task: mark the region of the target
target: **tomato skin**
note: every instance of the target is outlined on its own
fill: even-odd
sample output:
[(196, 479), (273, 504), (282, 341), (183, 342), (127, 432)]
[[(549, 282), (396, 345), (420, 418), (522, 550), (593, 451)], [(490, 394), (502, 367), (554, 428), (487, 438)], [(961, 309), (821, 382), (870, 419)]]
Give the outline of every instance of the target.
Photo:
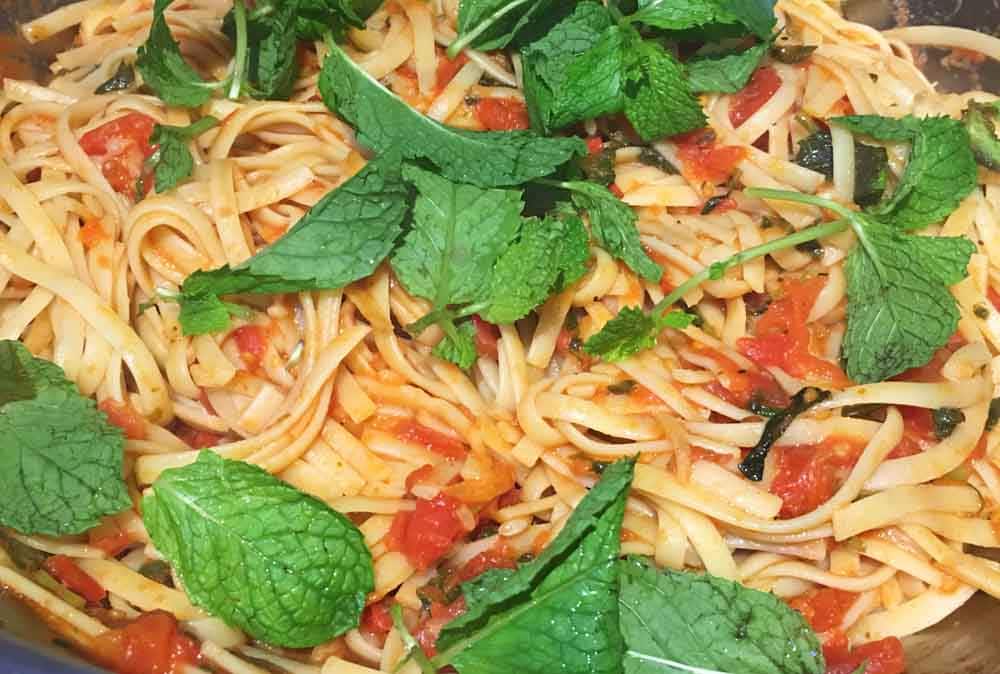
[(504, 545), (494, 545), (493, 547), (479, 554), (471, 559), (455, 573), (449, 582), (456, 586), (473, 579), (492, 569), (517, 569), (517, 563), (513, 558), (509, 549)]
[(93, 535), (95, 530), (88, 531), (88, 544), (102, 550), (111, 557), (117, 556), (121, 552), (135, 542), (129, 533), (120, 529), (117, 529), (108, 535), (97, 536)]
[(110, 185), (119, 193), (130, 195), (134, 193), (137, 180), (144, 174), (144, 162), (156, 151), (149, 141), (156, 121), (144, 113), (132, 112), (104, 124), (84, 134), (79, 140), (80, 147), (97, 162)]
[(736, 167), (746, 156), (746, 149), (736, 146), (717, 146), (714, 132), (708, 129), (704, 129), (678, 136), (673, 139), (678, 148), (678, 158), (681, 163), (681, 171), (685, 178), (692, 182), (707, 182), (718, 184), (726, 182), (732, 175)]
[(839, 486), (838, 470), (853, 466), (861, 452), (862, 447), (843, 440), (834, 438), (815, 445), (798, 445), (777, 447), (771, 451), (776, 453), (777, 469), (769, 491), (782, 499), (782, 507), (778, 517), (782, 519), (794, 518), (812, 511), (830, 499)]
[(483, 320), (477, 315), (473, 315), (472, 319), (475, 329), (475, 335), (476, 349), (479, 356), (497, 359), (498, 355), (499, 330), (496, 325)]
[(591, 155), (600, 153), (603, 148), (604, 143), (602, 138), (599, 136), (590, 136), (585, 139), (588, 152)]
[(608, 188), (609, 190), (616, 198), (621, 199), (624, 197), (624, 193), (620, 187), (616, 183), (612, 183)]
[(826, 674), (853, 674), (862, 663), (867, 663), (865, 674), (905, 674), (905, 656), (902, 645), (899, 639), (895, 637), (889, 637), (881, 640), (859, 645), (842, 658), (834, 661), (828, 660)]
[(417, 499), (415, 511), (401, 511), (395, 516), (387, 537), (387, 546), (390, 550), (402, 552), (416, 569), (422, 571), (428, 569), (444, 556), (456, 541), (468, 532), (457, 515), (460, 502), (441, 492), (433, 499)]
[(225, 436), (214, 432), (184, 426), (177, 432), (177, 436), (189, 446), (196, 449), (201, 449), (209, 447), (213, 447), (223, 443)]
[(530, 125), (526, 104), (520, 100), (512, 98), (502, 98), (482, 97), (476, 104), (476, 117), (486, 130), (499, 131), (521, 130), (528, 129)]
[(783, 82), (774, 67), (765, 66), (756, 70), (747, 85), (740, 91), (733, 95), (730, 101), (729, 118), (734, 127), (739, 127), (773, 97)]
[(736, 343), (739, 351), (762, 367), (777, 366), (794, 377), (818, 382), (837, 388), (845, 387), (850, 382), (839, 366), (812, 354), (810, 350), (812, 335), (807, 324), (808, 315), (826, 281), (822, 276), (807, 279), (787, 280), (783, 283), (783, 297), (772, 302), (757, 321), (754, 330), (756, 336), (742, 338)]
[(109, 423), (120, 428), (128, 439), (141, 440), (146, 439), (146, 432), (145, 421), (139, 413), (128, 403), (109, 398), (99, 403), (98, 408), (107, 415)]
[(390, 609), (393, 600), (386, 598), (380, 601), (366, 606), (362, 614), (360, 624), (361, 630), (374, 634), (381, 635), (385, 635), (392, 629), (393, 625)]
[(455, 59), (450, 59), (443, 53), (439, 56), (438, 65), (436, 73), (436, 87), (438, 92), (442, 91), (451, 81), (457, 73), (469, 60), (467, 55), (463, 52), (458, 55)]
[(396, 424), (395, 435), (401, 440), (416, 444), (428, 450), (451, 459), (460, 460), (465, 459), (469, 451), (463, 442), (451, 436), (419, 423), (411, 419), (405, 419)]
[(244, 325), (231, 332), (230, 337), (234, 340), (239, 351), (241, 359), (248, 369), (255, 370), (261, 366), (268, 346), (269, 339), (264, 327), (257, 325)]
[(69, 557), (62, 555), (53, 555), (45, 560), (43, 567), (50, 575), (73, 592), (84, 598), (87, 602), (94, 603), (100, 602), (107, 596), (107, 592), (99, 583), (86, 573)]
[(816, 633), (826, 632), (839, 628), (847, 612), (857, 599), (858, 594), (832, 588), (822, 588), (794, 598), (788, 603), (792, 608), (800, 612)]
[(166, 611), (156, 610), (142, 615), (122, 628), (109, 630), (95, 638), (95, 653), (99, 662), (121, 674), (179, 674), (184, 666), (197, 663), (201, 651), (197, 643), (179, 630), (176, 619)]

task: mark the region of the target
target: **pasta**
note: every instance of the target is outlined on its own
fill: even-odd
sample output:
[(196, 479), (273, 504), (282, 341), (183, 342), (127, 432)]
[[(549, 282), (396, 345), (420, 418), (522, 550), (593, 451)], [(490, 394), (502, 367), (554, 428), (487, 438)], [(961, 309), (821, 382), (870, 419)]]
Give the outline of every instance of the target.
[[(970, 192), (950, 215), (921, 232), (929, 237), (964, 237), (974, 245), (965, 279), (949, 288), (958, 312), (957, 331), (929, 362), (884, 382), (852, 383), (837, 363), (850, 334), (851, 269), (846, 261), (857, 236), (842, 229), (809, 246), (784, 247), (715, 272), (717, 263), (829, 220), (817, 204), (762, 197), (751, 188), (790, 190), (852, 206), (865, 186), (861, 159), (876, 146), (886, 156), (889, 185), (904, 182), (908, 149), (904, 142), (873, 143), (828, 120), (843, 114), (960, 118), (968, 105), (995, 100), (984, 92), (940, 94), (915, 65), (909, 44), (969, 48), (1000, 59), (998, 39), (953, 28), (911, 27), (881, 33), (843, 18), (832, 1), (778, 0), (775, 11), (786, 40), (816, 47), (797, 63), (765, 62), (775, 87), (741, 119), (747, 88), (701, 95), (713, 149), (732, 152), (725, 175), (716, 180), (691, 134), (642, 143), (632, 134), (611, 151), (615, 191), (635, 215), (641, 247), (664, 275), (655, 283), (593, 239), (582, 278), (544, 297), (529, 316), (497, 327), (475, 317), (477, 356), (467, 370), (438, 355), (450, 323), (406, 331), (436, 307), (386, 262), (347, 286), (238, 295), (230, 329), (189, 335), (178, 298), (195, 272), (243, 265), (284, 236), (326, 196), (371, 164), (370, 140), (324, 104), (320, 68), (332, 49), (322, 39), (299, 44), (299, 70), (285, 101), (212, 96), (196, 107), (171, 106), (135, 83), (112, 93), (93, 93), (123, 68), (130, 69), (155, 25), (148, 0), (81, 0), (20, 27), (31, 42), (71, 29), (78, 39), (55, 58), (48, 84), (5, 78), (0, 96), (0, 339), (20, 341), (33, 356), (53, 362), (126, 433), (124, 470), (131, 507), (82, 534), (58, 536), (4, 529), (3, 545), (67, 559), (102, 590), (99, 601), (84, 602), (49, 565), (31, 572), (6, 552), (0, 554), (0, 584), (43, 612), (55, 627), (91, 656), (101, 635), (146, 612), (164, 611), (197, 641), (201, 659), (176, 671), (335, 673), (394, 671), (409, 648), (383, 608), (397, 602), (418, 630), (441, 631), (442, 583), (483, 560), (504, 568), (537, 555), (557, 536), (609, 463), (638, 456), (622, 526), (622, 553), (651, 557), (659, 568), (704, 572), (776, 594), (808, 616), (820, 599), (846, 602), (835, 626), (853, 647), (916, 633), (947, 617), (979, 590), (1000, 598), (1000, 569), (972, 547), (1000, 548), (1000, 447), (994, 400), (1000, 392), (1000, 198), (996, 172), (981, 165)], [(272, 649), (207, 612), (153, 543), (139, 507), (157, 480), (195, 462), (203, 451), (254, 465), (350, 518), (373, 559), (373, 588), (361, 626), (309, 649)], [(346, 33), (347, 52), (364, 72), (431, 119), (471, 132), (527, 122), (525, 65), (513, 52), (467, 48), (456, 61), (443, 53), (458, 38), (458, 1), (390, 0)], [(120, 183), (113, 146), (129, 135), (92, 140), (122, 120), (181, 128), (210, 115), (219, 124), (179, 143), (194, 161), (188, 177), (170, 190)], [(703, 280), (678, 298), (700, 321), (662, 329), (654, 343), (621, 359), (600, 359), (582, 347), (625, 308), (648, 308), (700, 273)], [(225, 78), (234, 49), (221, 24), (231, 2), (192, 0), (174, 3), (164, 16), (185, 57), (203, 75)], [(461, 531), (430, 563), (398, 542), (398, 523), (445, 494)], [(832, 393), (796, 416), (774, 440), (758, 481), (749, 480), (741, 462), (772, 426), (766, 407), (787, 407), (809, 385)], [(807, 343), (782, 342), (771, 360), (748, 347), (782, 311)], [(796, 150), (818, 129), (828, 129), (831, 175), (802, 165)], [(616, 118), (583, 121), (579, 129), (609, 146)]]

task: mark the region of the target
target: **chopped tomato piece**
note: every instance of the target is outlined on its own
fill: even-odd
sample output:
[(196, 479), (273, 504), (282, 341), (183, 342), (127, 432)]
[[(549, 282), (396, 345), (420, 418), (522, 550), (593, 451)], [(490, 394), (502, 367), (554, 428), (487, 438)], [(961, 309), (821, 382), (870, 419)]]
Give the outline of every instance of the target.
[[(142, 113), (132, 112), (102, 125), (84, 134), (79, 140), (80, 147), (96, 161), (112, 188), (121, 194), (131, 195), (135, 192), (137, 180), (149, 171), (143, 165), (156, 149), (149, 142), (155, 123), (153, 118)], [(152, 183), (148, 180), (143, 180), (147, 185)]]
[(881, 640), (867, 643), (856, 647), (842, 658), (834, 661), (828, 660), (826, 674), (853, 674), (862, 664), (866, 662), (865, 674), (903, 674), (905, 670), (905, 657), (901, 641), (895, 637), (889, 637)]
[(197, 664), (201, 650), (195, 641), (180, 631), (176, 619), (168, 612), (157, 610), (142, 615), (121, 628), (108, 630), (95, 638), (95, 654), (100, 662), (120, 674), (180, 674), (184, 666)]
[(473, 315), (472, 319), (475, 329), (475, 338), (477, 354), (481, 357), (498, 358), (498, 344), (500, 335), (499, 330), (496, 325), (486, 322), (477, 315)]
[(106, 530), (102, 530), (101, 526), (88, 531), (88, 541), (89, 545), (100, 549), (110, 556), (116, 556), (128, 547), (135, 542), (129, 533), (116, 527), (110, 527)]
[(567, 329), (563, 328), (557, 337), (555, 349), (557, 353), (564, 353), (570, 350), (571, 344), (575, 335)]
[(620, 187), (616, 183), (612, 183), (608, 188), (611, 192), (616, 198), (621, 199), (624, 197), (624, 193)]
[(703, 129), (673, 138), (678, 147), (678, 157), (684, 177), (693, 182), (709, 182), (713, 184), (725, 183), (732, 175), (736, 167), (746, 156), (746, 149), (736, 146), (717, 146), (714, 132), (708, 129)]
[(50, 575), (73, 592), (79, 595), (91, 603), (97, 603), (104, 599), (107, 594), (106, 590), (95, 580), (81, 569), (71, 558), (63, 555), (53, 555), (45, 560), (43, 566)]
[(475, 556), (464, 565), (449, 579), (450, 583), (455, 586), (473, 579), (489, 570), (498, 568), (507, 569), (517, 569), (517, 564), (510, 550), (504, 545), (496, 545), (491, 548)]
[(416, 508), (412, 511), (401, 511), (396, 514), (387, 537), (387, 545), (390, 550), (402, 552), (414, 567), (421, 571), (428, 569), (444, 556), (454, 543), (467, 532), (456, 511), (462, 505), (456, 500), (443, 493), (432, 499), (417, 499)]
[(395, 434), (399, 439), (419, 445), (426, 449), (451, 459), (461, 460), (465, 458), (468, 452), (466, 445), (460, 440), (410, 419), (405, 419), (398, 423), (395, 430)]
[(99, 403), (98, 408), (106, 414), (110, 423), (120, 428), (128, 439), (141, 440), (146, 438), (146, 426), (145, 421), (138, 411), (126, 402), (122, 402), (109, 398)]
[(756, 336), (741, 338), (737, 344), (740, 351), (760, 366), (778, 366), (794, 377), (840, 388), (850, 383), (838, 365), (814, 355), (810, 350), (813, 336), (807, 324), (808, 315), (826, 281), (822, 276), (797, 280), (786, 280), (783, 284), (784, 295), (772, 302), (762, 316), (757, 320), (754, 331)]
[(189, 446), (193, 448), (199, 449), (216, 446), (224, 442), (225, 436), (214, 432), (193, 428), (185, 425), (177, 430), (177, 436)]
[(393, 625), (392, 618), (390, 612), (392, 600), (387, 598), (366, 606), (362, 614), (360, 624), (361, 630), (372, 634), (385, 635), (392, 629)]
[(530, 124), (526, 105), (523, 101), (513, 98), (502, 98), (484, 97), (479, 99), (476, 105), (476, 116), (486, 130), (505, 131), (529, 128)]
[(815, 632), (820, 633), (839, 628), (847, 612), (857, 599), (858, 594), (831, 588), (821, 588), (796, 597), (789, 602), (790, 606), (801, 613)]
[(891, 459), (900, 458), (920, 453), (927, 446), (937, 441), (934, 430), (934, 423), (931, 409), (909, 406), (897, 406), (903, 420), (903, 436), (900, 441), (887, 457)]
[(856, 462), (862, 447), (848, 441), (834, 438), (815, 445), (796, 445), (775, 448), (777, 469), (769, 491), (782, 499), (782, 507), (778, 517), (784, 519), (793, 518), (812, 511), (830, 499), (840, 485), (844, 472)]
[(268, 346), (269, 339), (264, 327), (257, 325), (244, 325), (233, 331), (230, 335), (234, 340), (239, 351), (241, 359), (248, 369), (255, 370), (261, 366)]
[(602, 151), (604, 144), (603, 139), (599, 136), (591, 136), (586, 138), (586, 143), (589, 154), (597, 154)]
[(427, 481), (434, 475), (434, 467), (428, 464), (420, 467), (410, 473), (405, 480), (405, 485), (407, 493), (411, 493), (414, 486), (421, 484)]
[(439, 57), (436, 75), (436, 86), (439, 93), (448, 85), (458, 72), (468, 61), (468, 57), (464, 52), (459, 54), (455, 59), (450, 59), (442, 52)]
[(775, 68), (766, 66), (755, 71), (749, 83), (740, 91), (733, 95), (730, 101), (729, 118), (734, 127), (739, 127), (770, 100), (781, 86), (782, 81)]
[(987, 292), (987, 298), (995, 309), (1000, 312), (1000, 295), (992, 287), (988, 287)]

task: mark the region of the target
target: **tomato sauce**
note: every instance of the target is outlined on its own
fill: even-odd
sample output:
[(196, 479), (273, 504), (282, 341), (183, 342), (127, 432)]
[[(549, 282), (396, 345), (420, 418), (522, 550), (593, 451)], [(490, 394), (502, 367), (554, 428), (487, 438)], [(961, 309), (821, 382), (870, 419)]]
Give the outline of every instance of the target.
[(812, 511), (829, 500), (840, 486), (842, 479), (860, 456), (863, 446), (843, 439), (833, 438), (814, 445), (799, 445), (776, 447), (772, 451), (776, 458), (777, 467), (769, 492), (782, 498), (782, 507), (779, 513), (780, 519), (790, 519)]
[(128, 403), (109, 398), (99, 403), (98, 408), (107, 415), (109, 423), (120, 428), (128, 439), (141, 440), (146, 439), (146, 432), (145, 421), (138, 411)]
[(783, 296), (772, 302), (757, 321), (754, 328), (755, 336), (741, 338), (737, 344), (739, 351), (762, 367), (778, 366), (793, 377), (839, 389), (850, 383), (838, 365), (812, 354), (813, 335), (807, 323), (809, 313), (826, 281), (823, 277), (817, 277), (783, 281)]
[(714, 184), (724, 183), (730, 179), (739, 163), (746, 157), (746, 149), (736, 146), (717, 146), (715, 133), (708, 128), (673, 137), (678, 149), (677, 156), (681, 164), (681, 171), (685, 178), (694, 183), (708, 182)]
[(152, 186), (151, 173), (145, 166), (146, 161), (157, 149), (149, 143), (155, 124), (153, 118), (142, 113), (132, 112), (89, 131), (79, 138), (79, 143), (84, 152), (93, 158), (100, 167), (103, 175), (117, 192), (130, 196), (136, 194), (137, 182), (142, 176), (144, 185), (147, 189)]
[(860, 645), (853, 649), (846, 652), (832, 653), (828, 657), (826, 649), (823, 650), (827, 665), (826, 674), (853, 674), (864, 662), (865, 666), (865, 674), (904, 674), (906, 667), (904, 651), (900, 639), (893, 637), (889, 637), (884, 639)]
[(435, 453), (454, 460), (461, 460), (467, 457), (468, 450), (465, 444), (460, 440), (410, 419), (405, 419), (396, 424), (395, 435), (401, 440), (415, 444)]
[(498, 131), (523, 130), (530, 128), (530, 122), (526, 105), (523, 101), (513, 98), (503, 98), (483, 97), (477, 101), (475, 110), (477, 118), (485, 130)]
[(120, 674), (180, 674), (184, 665), (195, 665), (198, 661), (201, 650), (195, 641), (180, 631), (176, 619), (169, 613), (157, 610), (142, 615), (120, 628), (107, 631), (95, 638), (95, 656), (100, 663)]
[(69, 557), (62, 555), (53, 555), (45, 560), (43, 567), (50, 575), (73, 592), (82, 597), (89, 603), (96, 603), (102, 601), (107, 595), (106, 591), (99, 583), (86, 573)]
[(234, 341), (240, 354), (240, 358), (250, 371), (256, 370), (262, 365), (269, 341), (268, 334), (262, 326), (256, 325), (244, 325), (232, 331), (230, 336)]
[(500, 333), (497, 326), (482, 319), (477, 315), (473, 315), (472, 319), (475, 330), (475, 339), (477, 354), (481, 357), (485, 357), (493, 359), (498, 359), (498, 348)]

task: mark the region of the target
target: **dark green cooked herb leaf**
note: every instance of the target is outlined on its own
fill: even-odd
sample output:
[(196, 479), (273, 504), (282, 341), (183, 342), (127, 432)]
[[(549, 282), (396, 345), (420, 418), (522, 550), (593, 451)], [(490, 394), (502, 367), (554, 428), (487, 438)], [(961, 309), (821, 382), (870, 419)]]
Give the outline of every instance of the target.
[(993, 430), (1000, 419), (1000, 397), (991, 400), (989, 407), (989, 410), (985, 426), (985, 430), (988, 432)]
[(973, 152), (977, 162), (987, 168), (995, 171), (1000, 169), (1000, 141), (996, 134), (996, 121), (998, 114), (998, 108), (996, 103), (980, 103), (972, 101), (963, 115), (963, 122), (969, 135)]
[(126, 61), (122, 61), (113, 75), (95, 89), (95, 94), (107, 94), (130, 89), (133, 85), (135, 81), (135, 72), (133, 66)]
[(117, 513), (131, 506), (123, 475), (123, 436), (119, 429), (108, 422), (93, 400), (83, 396), (56, 364), (35, 357), (19, 342), (4, 339), (0, 344), (0, 455), (0, 488), (5, 496), (0, 501), (0, 524), (28, 534), (64, 535), (81, 533), (98, 524), (101, 517)]
[(331, 52), (324, 62), (319, 85), (324, 101), (328, 107), (356, 127), (359, 142), (380, 153), (394, 148), (408, 158), (426, 158), (448, 179), (488, 187), (514, 186), (549, 174), (572, 158), (586, 153), (586, 145), (578, 138), (545, 138), (528, 131), (502, 132), (476, 132), (447, 127), (423, 115), (392, 94), (355, 64), (339, 47), (330, 43)]
[(624, 674), (689, 674), (695, 672), (727, 672), (745, 674), (822, 674), (825, 670), (820, 643), (801, 615), (772, 594), (750, 589), (731, 581), (709, 575), (657, 570), (645, 561), (633, 558), (619, 562), (620, 604), (620, 625), (626, 644)]
[(782, 63), (789, 64), (798, 64), (809, 58), (816, 49), (816, 45), (805, 45), (777, 44), (772, 47), (770, 51), (771, 57)]
[[(855, 142), (855, 179), (854, 202), (860, 205), (867, 206), (877, 203), (882, 197), (887, 186), (888, 170), (888, 156), (885, 148)], [(825, 175), (828, 180), (832, 180), (834, 176), (832, 138), (830, 132), (825, 130), (816, 132), (801, 141), (794, 161), (801, 166)]]
[(932, 414), (934, 425), (934, 431), (935, 435), (939, 440), (943, 440), (951, 435), (959, 424), (965, 421), (965, 414), (959, 409), (951, 407), (943, 407), (933, 410)]
[(162, 472), (142, 502), (143, 521), (157, 549), (167, 558), (183, 582), (186, 593), (194, 603), (255, 638), (276, 645), (297, 648), (318, 645), (357, 626), (368, 593), (374, 589), (373, 561), (360, 531), (349, 520), (319, 500), (301, 492), (255, 465), (229, 460), (207, 450), (200, 453), (196, 463)]
[(831, 393), (814, 387), (805, 387), (793, 396), (788, 407), (768, 419), (760, 439), (745, 458), (739, 464), (740, 471), (750, 480), (759, 481), (763, 478), (764, 462), (772, 446), (785, 432), (797, 416), (802, 414), (815, 405), (830, 398)]

